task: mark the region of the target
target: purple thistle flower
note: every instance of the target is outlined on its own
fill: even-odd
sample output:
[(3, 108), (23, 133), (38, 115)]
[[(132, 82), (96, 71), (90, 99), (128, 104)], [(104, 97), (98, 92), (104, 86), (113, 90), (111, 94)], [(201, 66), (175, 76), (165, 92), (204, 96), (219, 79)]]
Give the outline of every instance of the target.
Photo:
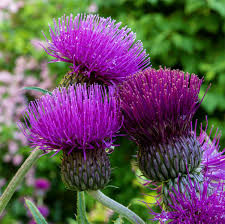
[(39, 178), (35, 180), (35, 187), (37, 190), (41, 190), (46, 191), (50, 188), (50, 183), (47, 179), (43, 178)]
[(74, 19), (72, 15), (65, 17), (59, 18), (58, 21), (54, 20), (54, 27), (50, 27), (50, 32), (51, 40), (46, 39), (48, 43), (47, 49), (45, 49), (48, 54), (56, 58), (51, 61), (64, 61), (72, 64), (71, 68), (73, 73), (86, 77), (94, 82), (109, 84), (121, 82), (129, 75), (146, 68), (150, 65), (150, 60), (143, 47), (141, 41), (135, 41), (136, 36), (128, 27), (119, 28), (122, 23), (117, 23), (109, 17), (107, 18), (103, 18), (96, 15), (92, 15), (78, 14)]
[[(187, 73), (177, 70), (166, 69), (161, 68), (157, 70), (149, 68), (144, 71), (139, 72), (132, 76), (128, 77), (126, 81), (121, 85), (119, 94), (121, 101), (121, 107), (124, 117), (124, 128), (134, 141), (136, 141), (139, 147), (138, 156), (138, 165), (144, 176), (154, 181), (166, 181), (164, 187), (165, 192), (177, 183), (176, 179), (179, 174), (185, 175), (180, 178), (182, 182), (186, 180), (187, 171), (186, 164), (188, 167), (188, 171), (194, 175), (192, 179), (202, 179), (202, 175), (198, 170), (202, 156), (202, 150), (200, 144), (192, 133), (191, 127), (192, 123), (192, 119), (201, 102), (199, 102), (198, 97), (201, 85), (203, 80), (198, 78), (196, 75)], [(168, 180), (172, 181), (171, 184)]]
[(54, 155), (63, 150), (62, 169), (62, 178), (65, 184), (69, 189), (82, 191), (85, 190), (95, 190), (103, 188), (108, 182), (110, 177), (110, 163), (107, 155), (105, 149), (113, 146), (114, 139), (122, 124), (119, 104), (115, 96), (115, 89), (112, 87), (105, 88), (97, 84), (87, 87), (86, 85), (77, 84), (67, 88), (59, 88), (53, 91), (52, 95), (46, 95), (35, 101), (30, 103), (24, 113), (25, 127), (20, 121), (19, 125), (30, 142), (33, 147), (38, 147), (45, 151), (55, 151)]
[(91, 86), (87, 89), (86, 85), (77, 84), (73, 87), (57, 89), (53, 91), (53, 96), (49, 95), (42, 96), (39, 100), (34, 101), (29, 104), (24, 113), (25, 126), (21, 123), (19, 124), (21, 128), (33, 147), (38, 147), (43, 150), (56, 150), (56, 152), (63, 150), (70, 153), (74, 150), (78, 151), (83, 150), (84, 154), (86, 150), (91, 150), (95, 148), (104, 149), (110, 147), (113, 143), (113, 139), (116, 135), (115, 133), (120, 129), (121, 123), (119, 116), (119, 107), (114, 96), (115, 91), (110, 87), (107, 95), (106, 89), (96, 84)]
[(155, 219), (161, 223), (184, 224), (196, 223), (201, 224), (214, 224), (225, 223), (225, 192), (219, 189), (224, 189), (224, 184), (221, 183), (219, 188), (211, 190), (211, 183), (207, 181), (204, 182), (202, 186), (198, 185), (193, 185), (190, 181), (186, 188), (185, 192), (181, 192), (178, 188), (178, 191), (174, 189), (170, 192), (170, 195), (172, 202), (169, 206), (171, 211), (166, 211), (161, 208), (162, 210), (161, 214), (156, 213), (152, 210), (150, 206), (148, 205), (151, 214), (155, 215), (154, 221)]
[(149, 68), (142, 72), (139, 72), (129, 78), (122, 84), (120, 89), (121, 107), (124, 114), (124, 127), (131, 137), (138, 142), (150, 144), (161, 143), (167, 143), (176, 137), (191, 135), (191, 121), (196, 111), (200, 104), (198, 97), (201, 85), (203, 80), (198, 78), (196, 75), (182, 72), (178, 70), (164, 69), (154, 70), (156, 69)]

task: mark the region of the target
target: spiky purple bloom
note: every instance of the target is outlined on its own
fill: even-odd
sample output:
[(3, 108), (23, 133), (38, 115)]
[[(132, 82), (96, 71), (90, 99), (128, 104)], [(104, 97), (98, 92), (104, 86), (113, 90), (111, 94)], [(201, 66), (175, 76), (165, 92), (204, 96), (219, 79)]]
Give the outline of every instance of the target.
[(58, 21), (54, 20), (54, 26), (50, 28), (51, 41), (47, 39), (48, 45), (46, 52), (57, 59), (51, 61), (64, 61), (72, 64), (71, 69), (77, 76), (86, 77), (93, 82), (103, 83), (108, 84), (121, 82), (129, 75), (146, 68), (150, 63), (150, 59), (143, 48), (142, 41), (135, 41), (136, 35), (127, 27), (120, 28), (121, 23), (117, 23), (109, 17), (107, 18), (100, 17), (96, 15), (91, 15), (79, 14), (76, 16), (70, 15), (70, 16), (59, 18)]
[(47, 191), (50, 187), (50, 183), (47, 179), (43, 178), (39, 178), (35, 180), (35, 188), (38, 190), (42, 190)]
[(74, 150), (79, 151), (91, 150), (97, 147), (99, 149), (104, 149), (110, 147), (113, 143), (113, 139), (116, 135), (115, 133), (119, 130), (121, 123), (119, 116), (118, 104), (114, 96), (115, 90), (110, 87), (107, 94), (106, 89), (96, 84), (89, 87), (88, 89), (86, 85), (77, 84), (73, 87), (65, 88), (60, 88), (53, 91), (53, 95), (47, 95), (43, 96), (38, 100), (31, 102), (24, 112), (24, 119), (26, 122), (25, 128), (21, 122), (23, 132), (30, 142), (33, 147), (38, 147), (43, 150), (56, 150), (58, 153), (61, 149), (70, 153)]
[(186, 186), (185, 192), (181, 192), (178, 188), (178, 191), (174, 189), (170, 194), (172, 201), (170, 205), (170, 211), (164, 211), (160, 214), (153, 212), (151, 208), (149, 207), (151, 211), (150, 213), (155, 215), (155, 219), (161, 223), (182, 224), (189, 224), (193, 223), (204, 224), (220, 224), (225, 223), (225, 191), (221, 191), (220, 189), (225, 187), (223, 183), (218, 189), (211, 189), (211, 183), (206, 180), (202, 186), (198, 185), (196, 186), (190, 183)]
[[(177, 70), (166, 69), (161, 68), (157, 70), (150, 68), (129, 77), (121, 86), (119, 94), (121, 101), (121, 108), (124, 115), (124, 128), (134, 141), (136, 141), (139, 147), (138, 158), (138, 163), (139, 167), (145, 176), (150, 179), (156, 181), (175, 180), (179, 174), (187, 174), (186, 164), (190, 173), (194, 172), (199, 166), (202, 155), (202, 151), (199, 143), (192, 133), (191, 129), (192, 119), (196, 111), (200, 104), (198, 97), (201, 85), (203, 80), (198, 78), (196, 75), (187, 73)], [(197, 176), (201, 178), (198, 171)]]
[(182, 136), (189, 136), (191, 132), (191, 122), (194, 115), (200, 104), (198, 97), (201, 85), (203, 80), (198, 78), (196, 75), (187, 73), (177, 70), (166, 69), (161, 68), (157, 70), (150, 68), (142, 72), (139, 72), (134, 75), (129, 77), (121, 86), (120, 93), (121, 103), (121, 107), (124, 114), (124, 127), (131, 137), (136, 141), (142, 144), (169, 143), (171, 139)]
[(95, 190), (104, 187), (109, 180), (110, 174), (110, 164), (105, 149), (113, 145), (114, 138), (121, 126), (121, 119), (120, 115), (119, 104), (115, 96), (115, 89), (111, 87), (105, 88), (97, 84), (88, 87), (85, 85), (78, 84), (71, 86), (68, 89), (64, 88), (59, 88), (53, 91), (52, 95), (47, 95), (43, 96), (38, 100), (31, 102), (24, 112), (24, 118), (26, 125), (20, 124), (21, 128), (33, 147), (38, 147), (47, 152), (55, 150), (55, 154), (62, 150), (63, 151), (62, 170), (62, 177), (68, 188), (78, 190)]

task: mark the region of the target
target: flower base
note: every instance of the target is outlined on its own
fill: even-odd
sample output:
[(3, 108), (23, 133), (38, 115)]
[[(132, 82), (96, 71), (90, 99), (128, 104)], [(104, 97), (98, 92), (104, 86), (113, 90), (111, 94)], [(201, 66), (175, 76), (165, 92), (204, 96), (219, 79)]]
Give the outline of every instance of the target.
[(79, 191), (96, 190), (104, 188), (109, 181), (111, 172), (109, 159), (105, 150), (99, 149), (90, 149), (85, 151), (86, 157), (85, 159), (83, 150), (77, 151), (79, 150), (74, 150), (69, 155), (67, 151), (63, 151), (63, 156), (61, 169), (61, 173), (62, 179), (66, 187), (70, 190)]

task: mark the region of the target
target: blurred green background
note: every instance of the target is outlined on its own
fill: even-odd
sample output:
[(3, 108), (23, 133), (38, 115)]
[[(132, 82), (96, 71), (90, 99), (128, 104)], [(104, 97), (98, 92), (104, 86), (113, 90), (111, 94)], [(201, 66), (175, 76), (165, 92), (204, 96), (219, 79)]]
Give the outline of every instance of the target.
[[(196, 118), (205, 125), (205, 116), (208, 115), (209, 126), (214, 124), (215, 128), (219, 128), (223, 134), (221, 140), (221, 148), (225, 148), (225, 0), (137, 0), (133, 1), (125, 0), (98, 0), (94, 1), (80, 0), (1, 0), (0, 5), (0, 153), (0, 193), (4, 190), (6, 185), (30, 151), (25, 139), (16, 126), (16, 122), (20, 117), (21, 112), (28, 101), (41, 95), (34, 92), (21, 90), (25, 86), (39, 86), (50, 90), (54, 89), (62, 77), (68, 70), (68, 65), (64, 63), (46, 63), (51, 59), (37, 43), (44, 40), (42, 33), (48, 34), (48, 23), (52, 24), (52, 19), (72, 13), (96, 13), (101, 16), (108, 17), (121, 21), (123, 26), (128, 25), (136, 34), (138, 39), (142, 40), (145, 48), (150, 55), (152, 66), (157, 68), (161, 65), (181, 69), (187, 72), (196, 74), (206, 79), (200, 94), (201, 98), (208, 85), (212, 84), (197, 114)], [(47, 220), (51, 223), (60, 224), (64, 223), (73, 224), (76, 201), (76, 195), (72, 192), (65, 190), (60, 177), (60, 160), (59, 155), (51, 158), (47, 155), (40, 158), (37, 164), (26, 177), (25, 181), (13, 197), (5, 213), (0, 219), (2, 224), (10, 224), (29, 223), (31, 219), (27, 213), (23, 198), (31, 198), (38, 205), (46, 205), (49, 209)], [(113, 171), (110, 184), (117, 187), (107, 187), (103, 192), (123, 204), (128, 206), (146, 220), (150, 218), (147, 207), (140, 201), (154, 202), (154, 198), (143, 195), (150, 193), (149, 189), (143, 187), (136, 175), (140, 174), (136, 168), (135, 162), (136, 146), (122, 136), (118, 141), (121, 146), (117, 148), (111, 156)], [(117, 216), (87, 196), (87, 206), (89, 219), (94, 223), (113, 223)], [(34, 185), (35, 180), (40, 177), (47, 178), (51, 184), (51, 188), (42, 195), (38, 194)]]

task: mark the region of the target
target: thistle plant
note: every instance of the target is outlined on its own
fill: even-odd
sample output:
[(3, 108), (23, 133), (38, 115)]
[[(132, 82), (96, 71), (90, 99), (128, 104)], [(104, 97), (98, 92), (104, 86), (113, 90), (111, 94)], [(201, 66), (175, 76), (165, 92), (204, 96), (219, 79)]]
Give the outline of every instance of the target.
[(87, 88), (86, 85), (77, 84), (68, 88), (59, 88), (53, 91), (52, 95), (47, 94), (36, 101), (30, 103), (24, 113), (24, 117), (26, 126), (21, 123), (21, 128), (33, 147), (37, 147), (47, 153), (54, 150), (54, 155), (61, 151), (63, 152), (62, 167), (62, 178), (66, 186), (71, 190), (76, 190), (80, 191), (87, 190), (95, 190), (102, 189), (109, 181), (111, 171), (109, 159), (105, 150), (113, 145), (113, 139), (120, 128), (121, 122), (119, 106), (115, 98), (113, 88), (109, 88), (107, 93), (106, 89), (96, 84)]
[[(200, 167), (203, 152), (200, 144), (196, 137), (191, 130), (192, 119), (196, 111), (200, 104), (198, 96), (202, 82), (195, 74), (191, 75), (178, 70), (165, 69), (161, 68), (157, 70), (149, 68), (130, 77), (121, 86), (120, 90), (121, 106), (124, 116), (124, 128), (132, 139), (138, 144), (139, 148), (137, 158), (139, 168), (145, 176), (153, 181), (163, 183), (162, 191), (163, 195), (163, 199), (165, 203), (169, 200), (168, 190), (176, 186), (178, 176), (180, 176), (179, 183), (182, 187), (187, 181), (187, 172), (189, 172), (193, 181), (201, 182), (203, 177)], [(188, 165), (188, 171), (186, 168)]]
[(135, 214), (123, 206), (106, 197), (101, 193), (96, 191), (105, 187), (109, 181), (111, 172), (109, 159), (107, 155), (106, 149), (113, 146), (114, 138), (122, 125), (122, 121), (119, 102), (116, 98), (115, 87), (104, 87), (97, 84), (94, 84), (87, 87), (86, 84), (76, 84), (67, 88), (64, 87), (55, 89), (51, 94), (44, 95), (40, 99), (30, 103), (24, 111), (24, 115), (25, 125), (21, 121), (19, 125), (24, 134), (30, 142), (32, 147), (40, 149), (46, 154), (50, 152), (54, 151), (53, 156), (62, 151), (63, 156), (62, 159), (61, 174), (63, 182), (68, 189), (78, 191), (89, 191), (92, 196), (103, 203), (107, 202), (107, 206), (122, 214), (134, 223), (135, 220), (143, 221)]
[[(116, 84), (123, 81), (125, 77), (138, 71), (146, 68), (150, 62), (148, 56), (145, 52), (140, 41), (135, 42), (135, 35), (126, 27), (119, 29), (120, 23), (116, 24), (114, 20), (102, 18), (97, 16), (89, 15), (78, 15), (73, 19), (72, 14), (70, 17), (66, 17), (59, 19), (58, 24), (54, 22), (55, 33), (50, 26), (51, 41), (47, 40), (48, 44), (46, 52), (56, 58), (54, 61), (64, 61), (72, 64), (70, 73), (65, 76), (61, 83), (59, 88), (51, 92), (35, 87), (27, 88), (41, 91), (47, 95), (42, 96), (40, 99), (30, 103), (24, 111), (24, 118), (25, 124), (19, 122), (20, 128), (31, 144), (35, 149), (31, 157), (36, 159), (40, 152), (48, 153), (54, 151), (54, 155), (62, 151), (63, 155), (61, 173), (63, 182), (68, 189), (79, 191), (87, 191), (95, 198), (104, 204), (125, 217), (133, 223), (144, 223), (143, 220), (127, 208), (107, 197), (97, 190), (104, 188), (109, 181), (111, 171), (106, 149), (111, 149), (115, 137), (122, 124), (122, 118), (120, 114), (119, 100), (116, 97)], [(82, 209), (78, 206), (78, 222), (87, 220), (85, 217), (85, 207), (82, 193), (78, 193), (78, 204), (82, 204)], [(3, 200), (2, 210), (3, 210), (15, 189), (15, 184), (12, 180), (13, 189), (9, 186), (4, 197), (8, 200)], [(16, 184), (20, 182), (25, 174), (18, 171), (18, 177), (16, 177)], [(6, 194), (10, 191), (10, 195)]]
[[(103, 204), (131, 222), (141, 224), (145, 223), (139, 216), (124, 206), (103, 194), (100, 190), (105, 188), (110, 180), (111, 171), (110, 162), (108, 154), (116, 147), (115, 141), (122, 126), (129, 138), (138, 144), (137, 163), (144, 176), (152, 183), (157, 185), (161, 191), (157, 202), (162, 210), (161, 214), (150, 211), (160, 223), (225, 223), (224, 187), (225, 179), (225, 150), (219, 151), (219, 144), (220, 134), (217, 130), (216, 136), (211, 139), (212, 128), (209, 134), (201, 127), (199, 136), (197, 132), (197, 121), (194, 127), (193, 118), (203, 99), (199, 100), (199, 93), (203, 80), (196, 75), (166, 68), (154, 69), (150, 67), (150, 60), (143, 47), (141, 41), (136, 41), (134, 33), (127, 27), (120, 28), (121, 24), (110, 18), (104, 18), (94, 15), (79, 14), (74, 17), (72, 15), (54, 20), (54, 25), (50, 27), (50, 38), (46, 38), (47, 43), (45, 49), (48, 54), (54, 58), (52, 62), (64, 62), (69, 64), (68, 71), (57, 88), (53, 92), (35, 87), (26, 88), (40, 91), (45, 94), (27, 105), (23, 113), (23, 121), (19, 121), (18, 125), (34, 150), (15, 175), (0, 199), (0, 215), (28, 171), (37, 160), (41, 154), (62, 155), (61, 172), (62, 180), (67, 189), (78, 192), (77, 197), (77, 223), (84, 224), (88, 223), (85, 211), (84, 191)], [(26, 200), (35, 222), (46, 223), (43, 212), (28, 200)], [(44, 179), (38, 179), (35, 185), (41, 196), (49, 187), (49, 182)]]
[[(224, 150), (220, 153), (218, 147), (220, 135), (216, 135), (211, 142), (205, 131), (201, 127), (201, 133), (197, 137), (196, 130), (192, 130), (192, 123), (193, 117), (201, 102), (198, 98), (199, 91), (203, 80), (193, 74), (191, 75), (178, 70), (165, 69), (161, 68), (157, 70), (150, 68), (129, 77), (121, 86), (119, 93), (121, 101), (121, 106), (124, 117), (124, 127), (131, 139), (138, 143), (139, 149), (137, 157), (138, 165), (144, 176), (153, 182), (159, 184), (161, 189), (161, 199), (163, 202), (163, 208), (170, 211), (166, 216), (160, 215), (160, 221), (167, 221), (171, 219), (172, 215), (177, 213), (179, 218), (186, 209), (182, 204), (183, 198), (193, 204), (197, 199), (201, 202), (203, 194), (210, 198), (217, 198), (218, 188), (224, 178), (224, 169), (225, 163)], [(184, 223), (191, 223), (195, 218), (191, 217), (187, 222), (183, 218), (170, 223)], [(198, 213), (196, 220), (204, 219), (202, 215)], [(212, 210), (216, 211), (216, 204), (211, 206)], [(180, 210), (176, 211), (177, 205)]]

